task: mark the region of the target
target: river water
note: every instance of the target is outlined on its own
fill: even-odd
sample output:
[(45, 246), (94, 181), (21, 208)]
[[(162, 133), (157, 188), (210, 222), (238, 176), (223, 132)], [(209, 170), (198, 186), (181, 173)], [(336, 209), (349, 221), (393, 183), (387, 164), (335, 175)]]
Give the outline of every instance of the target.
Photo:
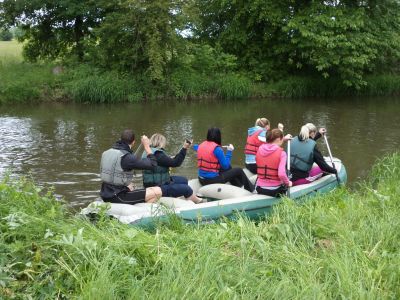
[[(244, 156), (243, 151), (248, 127), (252, 126), (256, 118), (266, 116), (274, 127), (281, 121), (285, 126), (285, 133), (297, 134), (302, 124), (309, 122), (328, 128), (329, 141), (333, 155), (343, 160), (347, 169), (350, 184), (365, 177), (376, 158), (399, 149), (400, 143), (400, 102), (398, 98), (372, 98), (366, 99), (307, 100), (260, 100), (228, 101), (221, 103), (210, 101), (191, 103), (181, 103), (171, 102), (119, 105), (96, 105), (54, 104), (0, 106), (0, 178), (9, 172), (15, 177), (26, 175), (30, 176), (41, 186), (54, 187), (56, 194), (75, 206), (82, 206), (98, 197), (100, 183), (98, 175), (101, 153), (109, 148), (117, 139), (124, 128), (132, 128), (138, 136), (145, 134), (149, 136), (157, 131), (164, 134), (168, 139), (167, 152), (172, 155), (178, 151), (185, 138), (193, 138), (195, 142), (204, 141), (208, 127), (215, 126), (222, 128), (222, 144), (232, 143), (235, 147), (232, 163), (236, 166), (244, 166)], [(192, 178), (196, 177), (196, 160), (194, 151), (189, 151), (183, 165), (171, 172)], [(326, 148), (322, 139), (317, 145), (326, 156)], [(138, 172), (137, 182), (141, 180)]]

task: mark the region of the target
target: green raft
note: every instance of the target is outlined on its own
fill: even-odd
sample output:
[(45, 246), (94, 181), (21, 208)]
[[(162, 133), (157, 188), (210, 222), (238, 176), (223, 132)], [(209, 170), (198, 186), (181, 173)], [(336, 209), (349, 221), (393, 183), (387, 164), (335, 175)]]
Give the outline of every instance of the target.
[[(151, 204), (147, 203), (142, 203), (134, 205), (105, 203), (101, 201), (95, 201), (81, 211), (82, 214), (91, 214), (95, 213), (100, 209), (106, 209), (108, 215), (116, 218), (121, 222), (127, 224), (141, 226), (150, 226), (156, 223), (165, 220), (172, 214), (189, 223), (194, 223), (201, 222), (206, 223), (213, 222), (222, 217), (233, 218), (238, 212), (244, 214), (253, 219), (258, 218), (270, 212), (275, 204), (279, 203), (282, 199), (251, 193), (241, 188), (226, 184), (213, 184), (202, 187), (196, 178), (188, 182), (196, 193), (201, 194), (209, 199), (208, 203), (195, 204), (191, 201), (184, 200), (186, 199), (162, 197), (158, 203)], [(309, 184), (292, 187), (290, 190), (290, 198), (300, 201), (316, 195), (318, 193), (323, 194), (331, 191), (336, 188), (339, 184), (335, 175), (327, 175)], [(338, 177), (341, 184), (345, 184), (347, 180), (347, 175), (345, 167), (339, 159), (334, 159), (335, 166), (338, 171)], [(256, 178), (255, 175), (247, 173), (250, 180), (254, 182)], [(326, 158), (327, 162), (331, 162)]]

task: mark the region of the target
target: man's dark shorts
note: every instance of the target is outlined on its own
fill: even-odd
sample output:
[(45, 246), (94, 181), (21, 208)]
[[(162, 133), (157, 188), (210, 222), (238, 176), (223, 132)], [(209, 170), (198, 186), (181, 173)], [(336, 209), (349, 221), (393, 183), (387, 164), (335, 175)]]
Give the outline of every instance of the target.
[(132, 205), (145, 202), (146, 189), (135, 189), (137, 190), (126, 192), (122, 192), (109, 199), (104, 199), (105, 202), (117, 203), (124, 204), (128, 204)]

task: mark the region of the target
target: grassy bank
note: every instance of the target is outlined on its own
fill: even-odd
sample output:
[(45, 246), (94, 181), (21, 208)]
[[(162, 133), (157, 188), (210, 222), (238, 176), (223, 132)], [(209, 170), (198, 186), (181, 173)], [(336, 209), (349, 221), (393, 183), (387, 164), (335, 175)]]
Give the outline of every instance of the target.
[(51, 194), (45, 195), (29, 182), (17, 182), (12, 185), (6, 181), (0, 184), (0, 298), (114, 299), (118, 298), (131, 299), (143, 298), (160, 299), (183, 298), (193, 299), (270, 298), (318, 298), (395, 299), (400, 296), (400, 232), (399, 205), (400, 153), (385, 157), (375, 165), (369, 181), (360, 185), (357, 191), (340, 190), (328, 195), (311, 200), (300, 206), (288, 200), (276, 207), (274, 214), (258, 224), (242, 218), (235, 222), (226, 221), (219, 224), (196, 226), (186, 226), (174, 220), (169, 226), (159, 227), (154, 234), (123, 225), (104, 217), (95, 225), (69, 214), (61, 204), (55, 201)]
[(344, 96), (373, 96), (396, 95), (400, 93), (400, 75), (376, 75), (365, 78), (367, 84), (358, 90), (344, 86), (341, 80), (332, 78), (327, 79), (302, 77), (289, 77), (275, 83), (256, 83), (244, 75), (236, 73), (222, 74), (203, 74), (189, 69), (185, 70), (175, 70), (165, 81), (155, 84), (144, 76), (133, 76), (125, 74), (120, 74), (114, 71), (106, 72), (89, 65), (81, 64), (70, 64), (62, 68), (60, 73), (54, 72), (54, 68), (58, 66), (56, 62), (27, 63), (22, 61), (22, 46), (14, 41), (9, 42), (0, 42), (0, 103), (30, 102), (39, 101), (71, 101), (89, 103), (139, 102), (146, 100), (163, 99), (194, 100), (202, 98), (238, 99), (253, 97), (277, 98), (325, 97)]

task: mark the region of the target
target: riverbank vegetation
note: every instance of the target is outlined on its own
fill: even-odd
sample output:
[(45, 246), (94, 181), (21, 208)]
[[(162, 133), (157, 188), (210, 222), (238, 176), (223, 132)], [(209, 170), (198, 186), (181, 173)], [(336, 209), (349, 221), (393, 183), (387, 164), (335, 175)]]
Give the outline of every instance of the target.
[(373, 168), (369, 180), (359, 185), (354, 192), (344, 188), (327, 195), (317, 197), (300, 205), (287, 199), (277, 206), (272, 215), (256, 223), (241, 217), (235, 222), (225, 220), (213, 225), (185, 225), (174, 219), (167, 225), (161, 225), (151, 233), (124, 225), (102, 216), (95, 225), (80, 217), (73, 216), (51, 193), (45, 193), (28, 181), (12, 182), (5, 180), (0, 185), (0, 297), (5, 298), (111, 299), (122, 298), (130, 299), (141, 298), (163, 299), (178, 298), (211, 299), (242, 298), (363, 298), (395, 299), (400, 296), (400, 258), (398, 250), (400, 245), (399, 197), (400, 165), (400, 153), (382, 158)]
[[(87, 102), (139, 101), (144, 99), (167, 98), (192, 99), (204, 97), (239, 98), (265, 96), (284, 97), (399, 94), (400, 81), (398, 65), (400, 55), (400, 4), (396, 0), (374, 1), (271, 1), (240, 3), (219, 0), (201, 1), (95, 1), (54, 1), (50, 3), (43, 1), (5, 0), (0, 3), (0, 27), (9, 28), (24, 46), (23, 55), (35, 72), (34, 64), (45, 61), (62, 68), (56, 97)], [(10, 68), (0, 72), (14, 71)], [(49, 86), (53, 89), (52, 81)]]

